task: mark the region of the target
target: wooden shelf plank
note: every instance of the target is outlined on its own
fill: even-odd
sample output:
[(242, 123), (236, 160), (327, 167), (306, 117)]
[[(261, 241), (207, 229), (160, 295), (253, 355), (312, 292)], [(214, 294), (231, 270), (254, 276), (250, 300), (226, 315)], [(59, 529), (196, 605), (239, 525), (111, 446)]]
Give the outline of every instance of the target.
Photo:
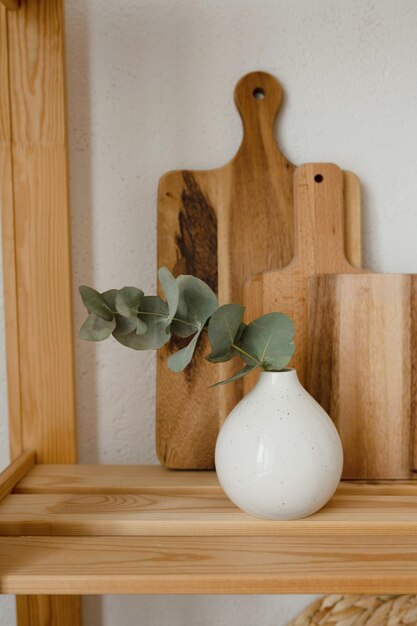
[(259, 593), (417, 593), (417, 547), (415, 538), (386, 536), (378, 537), (310, 537), (307, 545), (298, 538), (285, 537), (169, 538), (164, 537), (146, 538), (86, 538), (0, 538), (0, 593), (106, 594), (131, 594), (196, 593), (200, 594)]
[(202, 593), (417, 593), (417, 483), (412, 481), (364, 482), (344, 482), (326, 507), (309, 518), (290, 522), (277, 522), (253, 518), (238, 510), (222, 492), (214, 472), (175, 472), (156, 466), (35, 465), (0, 503), (0, 592), (21, 594)]
[(67, 493), (71, 494), (82, 493), (92, 494), (97, 493), (127, 493), (132, 494), (136, 493), (163, 494), (167, 493), (184, 494), (198, 494), (202, 492), (222, 493), (215, 472), (211, 471), (177, 471), (169, 470), (159, 465), (73, 465), (47, 464), (45, 465), (36, 465), (33, 469), (16, 487), (15, 493)]
[[(15, 493), (38, 494), (44, 493), (79, 494), (147, 493), (152, 494), (199, 494), (203, 493), (221, 494), (222, 490), (218, 482), (216, 473), (212, 471), (183, 471), (169, 470), (159, 465), (109, 465), (57, 464), (41, 464), (35, 466), (16, 486)], [(417, 495), (417, 481), (344, 481), (338, 489), (345, 494)]]
[(417, 495), (344, 495), (342, 487), (328, 505), (312, 516), (300, 520), (279, 522), (254, 518), (237, 509), (224, 494), (212, 495), (147, 495), (128, 494), (60, 495), (55, 494), (37, 495), (9, 495), (0, 505), (0, 535), (9, 536), (31, 535), (66, 536), (280, 536), (302, 536), (306, 542), (310, 536), (339, 536), (359, 534), (373, 536), (384, 534), (413, 535), (417, 541)]

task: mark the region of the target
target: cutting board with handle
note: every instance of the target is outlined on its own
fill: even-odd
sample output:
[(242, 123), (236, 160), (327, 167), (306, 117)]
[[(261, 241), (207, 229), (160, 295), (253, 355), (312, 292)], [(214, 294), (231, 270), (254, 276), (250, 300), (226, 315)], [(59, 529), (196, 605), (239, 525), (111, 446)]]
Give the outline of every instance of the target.
[[(351, 219), (356, 220), (356, 212), (352, 215), (344, 210), (344, 192), (345, 182), (343, 172), (335, 164), (310, 163), (298, 167), (294, 174), (294, 213), (295, 223), (294, 256), (290, 264), (282, 269), (264, 273), (254, 277), (246, 283), (244, 293), (244, 302), (246, 306), (246, 317), (248, 321), (273, 311), (283, 312), (292, 318), (295, 326), (295, 354), (289, 366), (296, 368), (301, 383), (306, 384), (308, 356), (308, 309), (307, 294), (309, 277), (319, 273), (361, 273), (352, 263), (360, 264), (360, 248), (345, 245), (345, 232), (352, 228)], [(256, 382), (257, 376), (253, 375), (244, 380), (245, 392), (249, 391)], [(346, 250), (348, 246), (351, 263), (348, 262)]]
[[(183, 273), (194, 274), (207, 282), (218, 294), (220, 303), (243, 303), (243, 286), (250, 276), (287, 265), (293, 256), (293, 173), (295, 168), (281, 153), (274, 139), (274, 120), (281, 106), (282, 90), (275, 78), (263, 72), (254, 72), (243, 77), (235, 88), (235, 102), (243, 122), (243, 140), (235, 157), (223, 167), (206, 171), (183, 170), (170, 172), (161, 178), (158, 193), (158, 266), (166, 266), (176, 275)], [(180, 374), (171, 373), (166, 366), (167, 357), (182, 345), (176, 339), (158, 353), (157, 378), (156, 445), (159, 459), (166, 466), (179, 469), (211, 469), (214, 465), (214, 447), (220, 425), (227, 414), (243, 395), (242, 381), (214, 389), (208, 387), (238, 367), (237, 363), (214, 366), (202, 358), (209, 352), (207, 338), (203, 335), (191, 364)], [(347, 237), (351, 245), (356, 248), (360, 237), (358, 180), (352, 175), (346, 174), (351, 219)]]
[[(333, 418), (341, 436), (345, 459), (343, 477), (353, 479), (410, 479), (414, 465), (414, 416), (417, 405), (417, 370), (413, 364), (413, 353), (417, 345), (417, 277), (406, 275), (383, 275), (355, 268), (346, 259), (344, 234), (346, 223), (343, 208), (343, 176), (338, 167), (330, 164), (308, 164), (297, 169), (294, 175), (295, 223), (295, 253), (293, 261), (283, 270), (263, 274), (248, 282), (245, 288), (245, 300), (248, 304), (248, 319), (271, 310), (283, 311), (294, 319), (296, 352), (291, 365), (297, 369), (300, 379), (307, 389)], [(254, 382), (246, 378), (246, 390)]]
[(406, 479), (412, 477), (412, 472), (416, 467), (416, 439), (415, 424), (417, 405), (417, 275), (397, 275), (364, 273), (360, 275), (347, 274), (321, 275), (311, 278), (308, 291), (309, 329), (308, 345), (309, 357), (307, 388), (332, 417), (339, 431), (344, 449), (344, 477), (351, 479)]

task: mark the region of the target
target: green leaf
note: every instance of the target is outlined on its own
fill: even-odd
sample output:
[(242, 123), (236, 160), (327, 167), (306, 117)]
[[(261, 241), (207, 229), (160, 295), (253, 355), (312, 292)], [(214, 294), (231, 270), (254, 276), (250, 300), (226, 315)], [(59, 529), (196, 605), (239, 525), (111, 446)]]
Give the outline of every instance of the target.
[(177, 311), (179, 300), (179, 287), (177, 281), (170, 271), (165, 267), (161, 267), (158, 272), (158, 275), (161, 286), (167, 300), (168, 307), (169, 311), (169, 315), (167, 320), (167, 324), (171, 324), (172, 320), (174, 317)]
[(93, 313), (107, 321), (113, 320), (113, 312), (109, 308), (104, 297), (98, 292), (94, 289), (87, 286), (80, 286), (79, 289), (83, 302), (89, 313)]
[(118, 319), (116, 328), (113, 333), (114, 338), (121, 344), (133, 349), (138, 350), (158, 349), (164, 345), (169, 339), (171, 335), (170, 331), (170, 327), (166, 325), (166, 321), (169, 315), (168, 306), (162, 299), (157, 296), (144, 296), (141, 302), (138, 318), (146, 324), (148, 330), (143, 334), (139, 335), (134, 331), (126, 334), (126, 322), (122, 322)]
[(211, 385), (211, 387), (215, 387), (219, 386), (238, 380), (242, 378), (251, 372), (255, 370), (261, 366), (254, 364), (256, 365), (250, 365), (248, 364), (232, 376), (229, 378), (223, 381), (221, 381), (213, 385)]
[(136, 319), (132, 319), (128, 318), (118, 315), (116, 315), (116, 327), (118, 335), (127, 335), (131, 333), (136, 333), (137, 321)]
[(141, 335), (146, 333), (148, 328), (146, 323), (141, 320), (142, 319), (137, 318), (136, 320), (136, 324), (135, 331), (137, 335)]
[(281, 313), (269, 313), (255, 320), (246, 327), (243, 332), (238, 345), (247, 355), (241, 354), (242, 358), (251, 366), (255, 361), (266, 370), (279, 370), (285, 367), (290, 360), (294, 352), (294, 326), (292, 320), (287, 316)]
[(187, 346), (176, 352), (169, 357), (167, 363), (169, 369), (174, 372), (179, 372), (183, 370), (190, 362), (193, 356), (201, 331), (197, 332)]
[(218, 307), (218, 301), (216, 296), (209, 286), (203, 281), (191, 275), (181, 275), (176, 280), (179, 290), (179, 296), (178, 307), (173, 321), (171, 326), (174, 333), (180, 337), (184, 338), (192, 335), (203, 328), (208, 319)]
[(125, 287), (118, 291), (115, 300), (115, 306), (119, 315), (134, 322), (132, 325), (132, 332), (134, 331), (137, 335), (141, 335), (147, 332), (147, 325), (138, 316), (138, 310), (144, 296), (143, 291), (134, 287)]
[(80, 338), (91, 341), (102, 341), (108, 338), (112, 333), (116, 325), (116, 321), (113, 319), (110, 321), (105, 320), (94, 313), (91, 313), (82, 326), (79, 334)]
[(215, 311), (210, 319), (208, 327), (208, 334), (212, 350), (210, 354), (206, 357), (210, 362), (214, 363), (227, 361), (237, 354), (232, 345), (239, 340), (239, 336), (245, 327), (242, 322), (243, 315), (245, 310), (243, 306), (235, 304), (228, 304), (222, 306)]
[(176, 280), (179, 291), (178, 307), (176, 313), (171, 325), (172, 331), (180, 337), (184, 338), (196, 334), (186, 347), (169, 357), (168, 362), (168, 367), (173, 371), (181, 371), (188, 365), (191, 360), (200, 335), (207, 321), (218, 307), (218, 301), (216, 296), (209, 286), (203, 281), (191, 275), (181, 275)]
[(115, 300), (117, 295), (118, 291), (117, 289), (111, 289), (101, 293), (101, 295), (105, 301), (109, 309), (114, 313), (116, 312)]
[(124, 287), (118, 291), (115, 300), (115, 304), (117, 312), (124, 317), (133, 319), (137, 317), (139, 306), (144, 295), (143, 291), (134, 287)]

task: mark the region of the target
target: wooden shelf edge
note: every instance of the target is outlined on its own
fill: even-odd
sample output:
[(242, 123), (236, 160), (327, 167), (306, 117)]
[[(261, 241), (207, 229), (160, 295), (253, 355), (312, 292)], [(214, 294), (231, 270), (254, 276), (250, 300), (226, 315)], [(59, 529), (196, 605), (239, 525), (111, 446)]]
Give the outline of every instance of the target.
[(296, 538), (203, 538), (199, 540), (187, 538), (76, 538), (0, 538), (0, 592), (18, 594), (154, 594), (309, 593), (417, 593), (417, 546), (408, 538), (325, 538), (310, 541), (307, 547)]
[(10, 493), (19, 481), (34, 467), (36, 458), (33, 450), (27, 450), (18, 456), (0, 475), (0, 503), (6, 495)]
[[(134, 494), (142, 493), (157, 494), (175, 493), (179, 495), (197, 495), (202, 492), (214, 495), (223, 493), (214, 471), (170, 470), (160, 465), (110, 465), (66, 464), (37, 464), (15, 486), (14, 493), (21, 494)], [(345, 480), (340, 484), (339, 491), (345, 494), (370, 494), (382, 493), (386, 495), (417, 495), (417, 480), (393, 480), (367, 481)]]
[(380, 595), (401, 594), (417, 594), (417, 581), (414, 577), (406, 581), (397, 582), (380, 578), (361, 578), (348, 580), (329, 574), (325, 577), (319, 576), (313, 580), (304, 580), (298, 576), (267, 579), (260, 575), (248, 578), (237, 576), (208, 576), (195, 579), (183, 575), (179, 578), (166, 576), (162, 578), (145, 575), (141, 577), (130, 576), (116, 577), (109, 575), (97, 577), (94, 581), (89, 577), (83, 577), (78, 575), (61, 577), (51, 585), (49, 576), (39, 577), (35, 580), (30, 576), (26, 578), (12, 575), (4, 579), (0, 584), (0, 594), (25, 595), (39, 594), (70, 595), (232, 595), (321, 594), (376, 594)]
[(274, 521), (254, 518), (237, 509), (224, 494), (213, 495), (199, 495), (134, 495), (130, 494), (62, 495), (50, 494), (42, 495), (12, 494), (6, 497), (0, 505), (0, 536), (97, 537), (101, 536), (138, 537), (202, 537), (219, 536), (276, 537), (283, 536), (300, 537), (306, 546), (310, 537), (357, 535), (379, 536), (388, 534), (396, 536), (413, 536), (417, 540), (417, 496), (381, 496), (335, 495), (329, 504), (315, 514), (305, 519), (290, 521)]
[(180, 472), (167, 470), (159, 466), (39, 465), (32, 466), (34, 458), (32, 453), (26, 453), (7, 470), (3, 490), (5, 496), (0, 505), (0, 536), (98, 537), (102, 536), (139, 537), (182, 537), (225, 536), (234, 537), (299, 536), (307, 546), (310, 537), (357, 535), (378, 536), (386, 534), (417, 537), (417, 483), (412, 481), (368, 483), (342, 482), (335, 495), (325, 507), (310, 517), (301, 520), (276, 522), (252, 517), (237, 509), (224, 494), (214, 472)]
[(253, 518), (238, 510), (223, 493), (213, 472), (175, 472), (156, 466), (119, 466), (35, 465), (34, 452), (25, 452), (0, 475), (0, 494), (5, 495), (0, 505), (0, 593), (77, 595), (86, 594), (116, 594), (345, 593), (417, 593), (417, 483), (410, 481), (367, 483), (343, 482), (328, 505), (310, 518), (289, 522), (275, 522)]

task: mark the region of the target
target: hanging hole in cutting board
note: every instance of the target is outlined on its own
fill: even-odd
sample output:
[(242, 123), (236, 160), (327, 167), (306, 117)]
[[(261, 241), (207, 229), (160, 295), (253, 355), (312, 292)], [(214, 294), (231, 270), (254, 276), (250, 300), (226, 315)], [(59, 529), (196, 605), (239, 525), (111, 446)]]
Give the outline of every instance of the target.
[(314, 176), (314, 178), (315, 182), (320, 183), (323, 181), (323, 176), (320, 174), (318, 174)]
[(261, 88), (255, 88), (253, 91), (253, 95), (257, 100), (261, 100), (265, 98), (265, 91)]

